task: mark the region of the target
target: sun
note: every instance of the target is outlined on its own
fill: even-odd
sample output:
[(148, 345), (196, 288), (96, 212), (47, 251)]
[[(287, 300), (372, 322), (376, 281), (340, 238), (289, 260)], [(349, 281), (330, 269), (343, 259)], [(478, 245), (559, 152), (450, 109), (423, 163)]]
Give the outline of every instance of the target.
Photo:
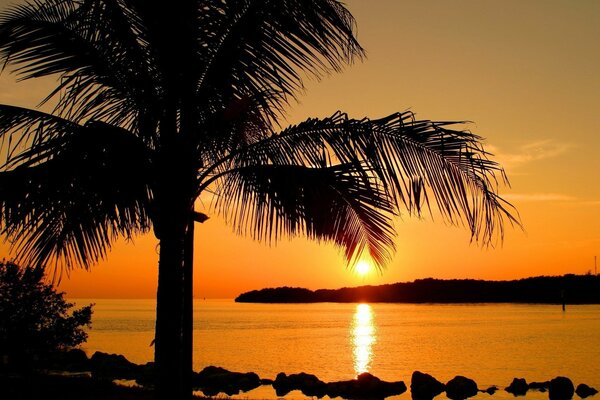
[(356, 265), (356, 273), (362, 276), (366, 275), (370, 270), (371, 269), (371, 265), (367, 261), (361, 260)]

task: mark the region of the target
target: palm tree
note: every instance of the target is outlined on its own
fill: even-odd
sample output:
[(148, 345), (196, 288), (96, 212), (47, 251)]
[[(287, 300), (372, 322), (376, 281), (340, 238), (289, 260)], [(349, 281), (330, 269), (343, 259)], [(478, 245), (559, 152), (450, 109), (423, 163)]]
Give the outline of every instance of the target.
[(159, 398), (184, 398), (189, 395), (191, 290), (190, 285), (194, 221), (202, 222), (207, 216), (194, 211), (194, 202), (204, 191), (215, 195), (210, 211), (221, 214), (235, 231), (265, 241), (299, 235), (340, 245), (350, 265), (365, 252), (381, 267), (394, 249), (391, 217), (403, 208), (416, 215), (435, 207), (450, 223), (465, 223), (474, 237), (488, 244), (503, 233), (505, 222), (515, 223), (510, 206), (497, 195), (498, 180), (505, 179), (501, 167), (489, 159), (478, 137), (453, 122), (417, 121), (411, 113), (397, 113), (381, 119), (353, 119), (342, 113), (280, 129), (281, 113), (302, 87), (302, 78), (337, 71), (364, 53), (354, 36), (354, 19), (338, 0), (195, 0), (165, 4), (142, 0), (37, 0), (6, 11), (0, 18), (0, 57), (23, 79), (58, 76), (57, 87), (43, 102), (55, 101), (52, 113), (0, 104), (1, 153), (7, 157), (0, 170), (0, 232), (12, 243), (15, 255), (21, 262), (64, 269), (80, 266), (87, 268), (105, 256), (116, 237), (131, 237), (152, 230), (160, 245), (158, 281), (155, 360), (158, 374), (157, 391)]

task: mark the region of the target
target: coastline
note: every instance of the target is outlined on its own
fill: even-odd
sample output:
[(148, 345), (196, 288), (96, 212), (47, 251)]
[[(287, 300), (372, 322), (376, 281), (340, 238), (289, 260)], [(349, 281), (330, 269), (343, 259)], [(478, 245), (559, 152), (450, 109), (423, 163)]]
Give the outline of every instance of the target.
[[(274, 380), (261, 378), (254, 372), (234, 372), (218, 367), (210, 366), (193, 375), (194, 399), (221, 398), (241, 395), (245, 399), (258, 388), (272, 386), (277, 398), (292, 399), (296, 397), (292, 392), (300, 392), (305, 398), (382, 399), (404, 395), (410, 395), (412, 399), (431, 400), (435, 397), (459, 400), (475, 397), (482, 394), (493, 396), (498, 392), (507, 393), (515, 397), (546, 394), (550, 400), (570, 400), (576, 396), (583, 399), (596, 395), (598, 391), (584, 383), (573, 382), (570, 378), (560, 376), (541, 382), (528, 381), (524, 378), (516, 378), (506, 387), (495, 385), (481, 388), (473, 379), (458, 375), (446, 382), (441, 382), (431, 375), (418, 371), (413, 372), (408, 383), (401, 381), (386, 382), (368, 373), (361, 373), (351, 380), (330, 382), (321, 381), (317, 376), (304, 372), (288, 375), (280, 372)], [(138, 365), (130, 362), (122, 355), (97, 352), (91, 358), (83, 357), (82, 350), (74, 349), (59, 357), (60, 363), (53, 366), (60, 369), (31, 371), (22, 374), (0, 372), (0, 380), (5, 398), (34, 400), (38, 399), (87, 400), (139, 400), (154, 399), (154, 394), (148, 373), (153, 367), (152, 363)], [(122, 380), (131, 384), (118, 383)]]
[(290, 287), (267, 288), (242, 293), (234, 300), (239, 303), (339, 303), (432, 303), (436, 304), (477, 303), (544, 304), (600, 304), (600, 275), (579, 275), (569, 274), (561, 276), (542, 276), (506, 281), (493, 281), (469, 279), (456, 279), (446, 280), (429, 278), (406, 282), (373, 286), (368, 285), (349, 288), (311, 290), (306, 288)]

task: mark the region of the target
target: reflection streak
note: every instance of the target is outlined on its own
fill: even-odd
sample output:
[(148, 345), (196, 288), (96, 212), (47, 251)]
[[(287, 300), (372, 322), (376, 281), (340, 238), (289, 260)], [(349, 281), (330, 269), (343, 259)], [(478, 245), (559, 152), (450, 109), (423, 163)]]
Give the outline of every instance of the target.
[(372, 307), (368, 304), (358, 304), (353, 318), (352, 331), (352, 338), (354, 362), (355, 371), (357, 375), (364, 372), (368, 372), (373, 357), (372, 346), (376, 342), (375, 328)]

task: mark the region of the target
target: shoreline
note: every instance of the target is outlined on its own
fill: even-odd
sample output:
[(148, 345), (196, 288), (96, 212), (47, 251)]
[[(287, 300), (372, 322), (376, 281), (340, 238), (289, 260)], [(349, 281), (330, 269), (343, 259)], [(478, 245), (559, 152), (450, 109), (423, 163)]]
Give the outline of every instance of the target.
[[(409, 384), (402, 381), (384, 381), (367, 372), (361, 373), (351, 380), (327, 382), (321, 381), (317, 376), (304, 372), (288, 375), (282, 372), (273, 379), (260, 378), (255, 372), (233, 372), (219, 367), (209, 366), (198, 372), (194, 372), (193, 383), (195, 392), (202, 392), (201, 396), (195, 395), (195, 399), (218, 398), (222, 396), (243, 396), (244, 400), (250, 398), (246, 394), (264, 386), (272, 386), (277, 398), (282, 398), (294, 391), (298, 391), (307, 398), (323, 398), (362, 399), (369, 398), (382, 399), (392, 396), (398, 396), (410, 392), (411, 399), (430, 400), (437, 396), (454, 400), (462, 400), (484, 393), (491, 396), (498, 391), (504, 391), (513, 396), (525, 396), (528, 392), (547, 393), (550, 400), (570, 400), (576, 395), (582, 399), (595, 395), (598, 391), (582, 382), (572, 382), (569, 378), (558, 376), (542, 382), (527, 382), (525, 378), (516, 378), (506, 387), (495, 385), (482, 388), (472, 379), (459, 375), (444, 383), (429, 374), (418, 371), (412, 373)], [(89, 359), (82, 350), (72, 349), (53, 360), (52, 369), (32, 370), (28, 373), (16, 373), (0, 372), (0, 384), (7, 399), (65, 399), (98, 400), (102, 399), (135, 400), (153, 399), (152, 383), (154, 378), (153, 362), (141, 365), (130, 362), (122, 355), (96, 352)]]

